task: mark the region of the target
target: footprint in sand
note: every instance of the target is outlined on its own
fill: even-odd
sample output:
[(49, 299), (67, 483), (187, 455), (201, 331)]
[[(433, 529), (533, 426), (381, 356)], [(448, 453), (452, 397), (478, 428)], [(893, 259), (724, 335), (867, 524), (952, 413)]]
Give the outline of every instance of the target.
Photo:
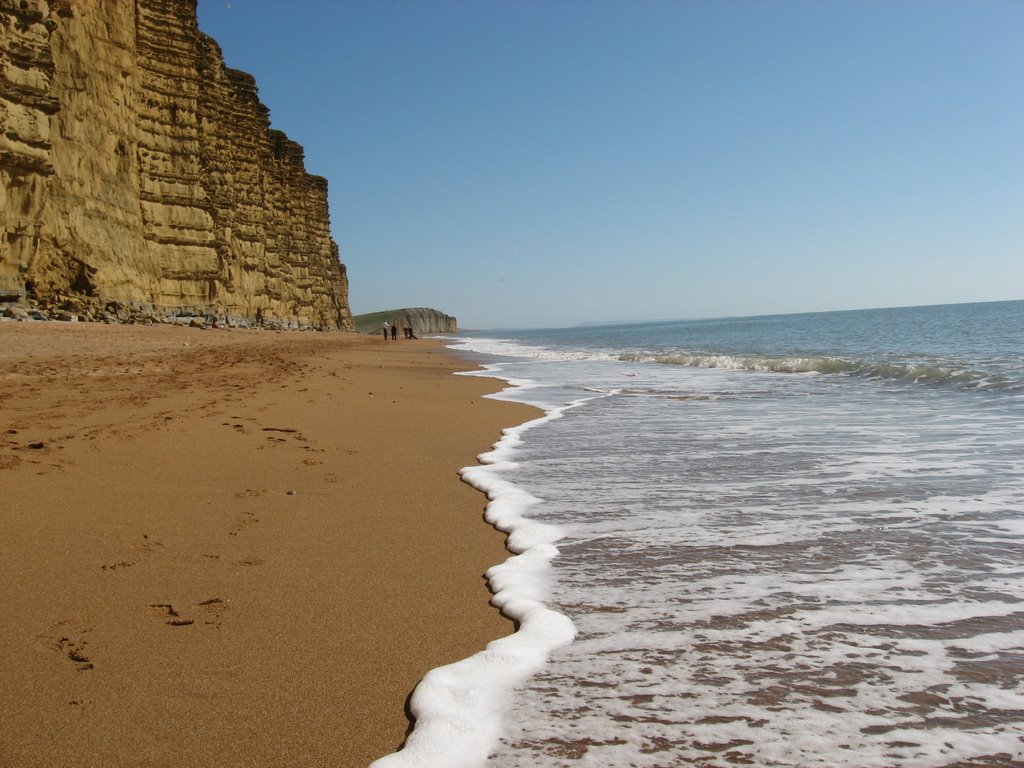
[(170, 603), (157, 603), (148, 605), (149, 607), (166, 612), (167, 619), (166, 624), (173, 626), (185, 626), (194, 624), (194, 619), (183, 618), (175, 608)]
[(121, 569), (128, 568), (137, 564), (133, 562), (123, 561), (114, 563), (101, 565), (101, 570), (110, 571), (115, 571)]
[(195, 604), (204, 614), (207, 618), (202, 622), (206, 625), (219, 629), (222, 625), (221, 621), (223, 614), (229, 610), (230, 606), (227, 600), (218, 597), (214, 597), (200, 601)]
[(65, 658), (73, 664), (75, 670), (80, 672), (93, 669), (94, 665), (90, 657), (85, 650), (88, 643), (84, 636), (92, 630), (89, 628), (75, 629), (77, 622), (71, 619), (67, 619), (50, 626), (46, 632), (35, 636), (38, 642), (36, 646), (39, 650), (56, 651), (61, 657)]
[(0, 456), (0, 470), (7, 470), (16, 468), (22, 461), (21, 457), (13, 456)]
[(53, 646), (60, 653), (68, 658), (74, 664), (77, 671), (86, 671), (95, 668), (90, 658), (85, 653), (85, 642), (73, 640), (67, 637), (60, 637)]
[[(292, 436), (292, 439), (302, 442), (308, 442), (308, 440), (299, 430), (291, 428), (265, 427), (261, 429), (264, 432), (273, 432), (287, 434)], [(268, 435), (268, 439), (278, 442), (285, 442), (285, 438), (269, 437)]]
[(255, 517), (255, 513), (248, 511), (242, 511), (239, 518), (237, 518), (234, 528), (228, 534), (232, 536), (236, 536), (242, 531), (249, 526), (259, 522), (259, 518)]
[[(284, 438), (276, 437), (267, 437), (267, 440), (270, 446), (272, 446), (286, 443), (288, 441)], [(256, 450), (262, 450), (269, 446), (258, 446)]]
[(142, 534), (142, 541), (139, 547), (144, 554), (151, 554), (158, 551), (163, 547), (162, 543), (151, 538), (150, 538), (148, 534)]

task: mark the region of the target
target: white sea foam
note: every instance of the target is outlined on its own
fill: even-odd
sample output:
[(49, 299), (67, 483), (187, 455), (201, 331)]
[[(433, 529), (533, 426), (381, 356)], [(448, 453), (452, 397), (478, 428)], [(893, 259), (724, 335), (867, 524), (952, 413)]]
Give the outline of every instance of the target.
[[(409, 702), (416, 723), (402, 750), (374, 761), (373, 768), (475, 768), (484, 764), (498, 742), (512, 690), (543, 666), (551, 651), (572, 641), (576, 630), (570, 618), (546, 606), (551, 560), (559, 554), (555, 543), (565, 535), (559, 527), (534, 521), (526, 513), (542, 501), (502, 477), (515, 466), (515, 451), (522, 442), (522, 432), (560, 417), (567, 410), (591, 398), (587, 397), (547, 412), (544, 416), (516, 427), (506, 429), (492, 450), (477, 457), (482, 464), (461, 469), (463, 480), (488, 495), (485, 519), (507, 535), (506, 546), (514, 555), (486, 571), (493, 604), (517, 624), (514, 634), (488, 643), (486, 649), (462, 661), (431, 670), (418, 685)], [(513, 379), (509, 381), (522, 391), (530, 389), (531, 381)]]
[(552, 348), (541, 345), (513, 342), (498, 338), (475, 337), (471, 338), (447, 338), (450, 347), (457, 351), (465, 351), (488, 355), (495, 355), (526, 358), (537, 361), (569, 361), (588, 360), (609, 361), (617, 359), (617, 355), (608, 350), (572, 350)]

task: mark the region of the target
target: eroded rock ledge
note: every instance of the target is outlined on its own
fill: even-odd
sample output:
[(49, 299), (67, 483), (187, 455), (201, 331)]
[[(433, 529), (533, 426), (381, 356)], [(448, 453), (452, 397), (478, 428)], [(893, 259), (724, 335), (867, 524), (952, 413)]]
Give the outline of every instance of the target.
[(302, 328), (352, 328), (346, 272), (330, 234), (326, 179), (305, 173), (303, 149), (271, 126), (252, 76), (226, 67), (217, 43), (197, 29), (195, 0), (0, 0), (0, 302), (97, 319), (211, 317), (223, 322)]

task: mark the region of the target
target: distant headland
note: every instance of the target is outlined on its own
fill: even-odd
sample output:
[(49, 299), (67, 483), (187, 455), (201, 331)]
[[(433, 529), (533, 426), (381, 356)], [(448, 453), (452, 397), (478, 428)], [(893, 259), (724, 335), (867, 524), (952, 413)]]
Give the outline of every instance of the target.
[(379, 334), (384, 322), (393, 325), (397, 325), (399, 329), (410, 328), (416, 336), (436, 334), (455, 333), (457, 329), (457, 319), (438, 310), (423, 307), (415, 308), (394, 309), (353, 316), (355, 331), (362, 333)]

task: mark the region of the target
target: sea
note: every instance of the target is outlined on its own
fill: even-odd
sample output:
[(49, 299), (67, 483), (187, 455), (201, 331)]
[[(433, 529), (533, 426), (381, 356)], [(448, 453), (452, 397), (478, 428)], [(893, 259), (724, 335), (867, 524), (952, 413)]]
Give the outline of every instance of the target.
[(493, 602), (517, 622), (518, 631), (467, 660), (430, 672), (409, 702), (418, 722), (404, 750), (374, 764), (490, 768), (728, 766), (853, 768), (1024, 766), (1024, 301), (461, 334), (446, 343), (508, 386), (494, 397), (538, 406), (538, 418), (513, 427), (462, 476), (489, 496), (487, 519), (509, 534), (510, 559), (489, 571)]

